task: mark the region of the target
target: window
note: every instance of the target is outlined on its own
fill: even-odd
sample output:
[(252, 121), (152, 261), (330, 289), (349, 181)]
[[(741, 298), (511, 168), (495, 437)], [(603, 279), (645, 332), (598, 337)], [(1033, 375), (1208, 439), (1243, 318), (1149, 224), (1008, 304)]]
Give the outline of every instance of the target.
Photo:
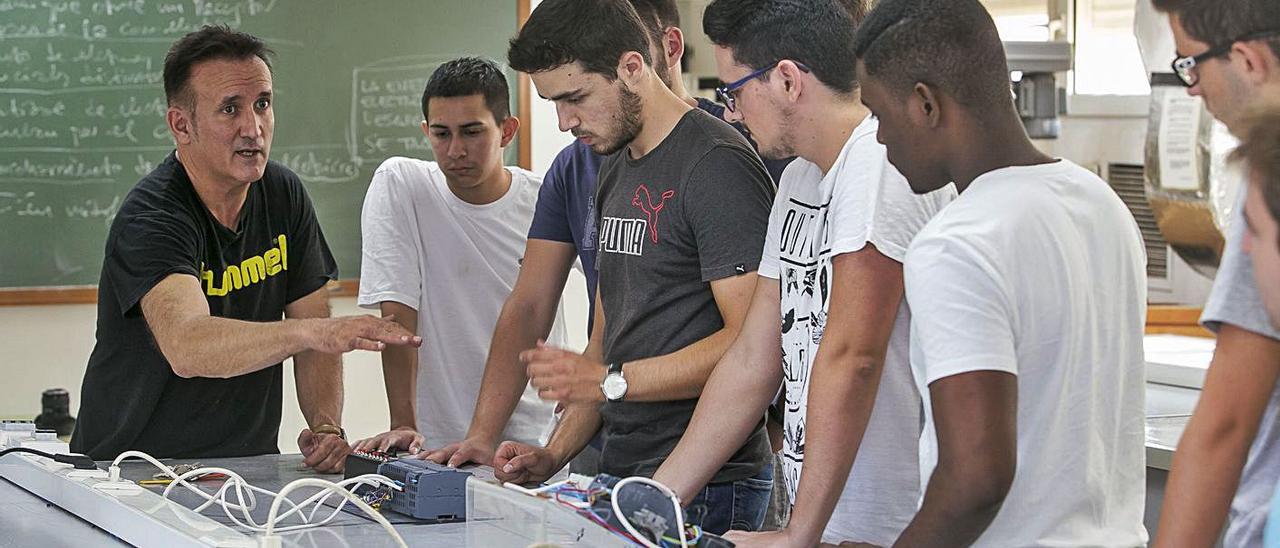
[(1050, 11), (1049, 0), (981, 0), (984, 5), (992, 15), (1002, 40), (1007, 41), (1048, 41), (1053, 38), (1050, 26)]
[(1080, 95), (1146, 95), (1150, 93), (1148, 78), (1134, 33), (1135, 3), (1131, 0), (1077, 0), (1076, 5), (1074, 93)]
[[(1135, 1), (1131, 0), (981, 0), (994, 19), (1004, 41), (1045, 41), (1070, 37), (1074, 44), (1074, 69), (1069, 77), (1069, 89), (1073, 95), (1147, 95), (1150, 91), (1147, 76), (1134, 34)], [(1067, 13), (1073, 13), (1074, 26), (1065, 29), (1059, 21), (1067, 19)]]

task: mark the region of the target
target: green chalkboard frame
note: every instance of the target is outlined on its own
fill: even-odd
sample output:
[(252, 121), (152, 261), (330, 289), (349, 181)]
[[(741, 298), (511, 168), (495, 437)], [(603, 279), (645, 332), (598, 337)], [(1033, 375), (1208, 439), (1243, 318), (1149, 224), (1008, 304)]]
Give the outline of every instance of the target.
[[(91, 304), (97, 301), (97, 285), (74, 285), (70, 286), (36, 286), (5, 288), (0, 288), (0, 306), (54, 305), (65, 304)], [(516, 74), (516, 99), (517, 115), (523, 122), (520, 127), (517, 142), (517, 165), (529, 170), (532, 165), (530, 111), (531, 113), (531, 85), (526, 74)], [(345, 275), (342, 280), (332, 283), (330, 289), (333, 296), (354, 296), (358, 288), (358, 279)], [(530, 0), (514, 0), (517, 28), (522, 27), (530, 12)]]

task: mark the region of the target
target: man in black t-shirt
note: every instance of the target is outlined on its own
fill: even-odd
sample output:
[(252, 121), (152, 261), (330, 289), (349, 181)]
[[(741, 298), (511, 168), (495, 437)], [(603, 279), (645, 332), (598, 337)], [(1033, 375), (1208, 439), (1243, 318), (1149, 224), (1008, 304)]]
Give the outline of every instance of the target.
[[(738, 332), (754, 290), (774, 189), (767, 172), (747, 141), (728, 124), (684, 102), (661, 82), (654, 70), (645, 26), (630, 3), (622, 0), (544, 0), (533, 13), (509, 49), (510, 66), (531, 75), (539, 94), (555, 102), (561, 124), (598, 154), (607, 155), (600, 168), (596, 201), (598, 289), (592, 340), (584, 355), (544, 346), (523, 353), (531, 381), (543, 398), (559, 401), (568, 408), (545, 450), (508, 441), (498, 448), (493, 465), (499, 478), (510, 481), (543, 480), (568, 462), (599, 428), (602, 436), (601, 471), (616, 476), (651, 476), (667, 457), (691, 419), (698, 397), (714, 366)], [(772, 485), (769, 449), (762, 415), (752, 433), (698, 496), (688, 502), (691, 522), (715, 534), (731, 529), (753, 530), (761, 526)]]
[(142, 450), (158, 458), (228, 457), (276, 453), (282, 401), (282, 360), (293, 356), (299, 403), (308, 425), (297, 439), (306, 465), (323, 472), (340, 471), (349, 448), (341, 428), (342, 374), (340, 354), (354, 349), (381, 350), (387, 344), (420, 344), (420, 340), (394, 322), (368, 316), (330, 318), (326, 283), (337, 276), (336, 267), (303, 186), (295, 173), (267, 159), (273, 130), (272, 81), (267, 47), (255, 37), (223, 27), (206, 27), (177, 40), (165, 58), (164, 74), (168, 125), (177, 149), (136, 185), (124, 201), (110, 229), (99, 287), (97, 339), (83, 382), (80, 419), (71, 442), (72, 449), (98, 459), (110, 459), (127, 450)]

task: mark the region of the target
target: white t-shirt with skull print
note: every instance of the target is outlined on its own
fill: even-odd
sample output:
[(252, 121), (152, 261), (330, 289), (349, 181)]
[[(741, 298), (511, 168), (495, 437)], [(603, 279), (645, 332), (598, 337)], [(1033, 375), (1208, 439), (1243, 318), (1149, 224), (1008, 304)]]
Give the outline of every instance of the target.
[[(782, 330), (782, 362), (786, 400), (782, 459), (786, 489), (793, 505), (805, 456), (805, 420), (810, 372), (825, 329), (830, 300), (833, 257), (861, 250), (869, 243), (888, 258), (902, 262), (912, 238), (956, 194), (952, 186), (921, 197), (912, 192), (903, 176), (889, 163), (884, 147), (876, 141), (877, 121), (869, 116), (854, 130), (829, 173), (823, 174), (817, 164), (798, 158), (784, 172), (772, 211), (759, 275), (779, 280)], [(874, 409), (855, 462), (836, 509), (823, 536), (823, 542), (861, 541), (881, 545), (890, 545), (914, 515), (920, 495), (918, 446), (921, 424), (921, 400), (915, 387), (909, 362), (909, 311), (904, 298), (899, 306)]]

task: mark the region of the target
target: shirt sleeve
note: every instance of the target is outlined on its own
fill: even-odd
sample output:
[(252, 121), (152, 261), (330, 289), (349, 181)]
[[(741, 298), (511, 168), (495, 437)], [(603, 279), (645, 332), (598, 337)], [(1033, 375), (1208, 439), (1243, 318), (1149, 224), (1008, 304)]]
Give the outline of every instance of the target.
[(874, 145), (861, 150), (850, 162), (856, 168), (844, 170), (847, 175), (835, 181), (829, 217), (831, 253), (835, 255), (860, 251), (870, 242), (880, 253), (893, 260), (902, 263), (912, 239), (936, 212), (928, 198), (914, 194), (903, 176), (889, 162), (882, 146)]
[(399, 171), (385, 164), (375, 172), (365, 198), (361, 216), (362, 246), (360, 287), (357, 302), (360, 307), (375, 308), (383, 301), (393, 301), (418, 310), (422, 293), (423, 275), (420, 269), (422, 249), (416, 236), (419, 224), (408, 186), (409, 182), (404, 180)]
[(288, 172), (291, 187), (295, 189), (294, 208), (294, 219), (288, 244), (291, 258), (296, 257), (300, 259), (297, 263), (289, 265), (286, 302), (291, 303), (313, 293), (338, 277), (338, 267), (318, 221), (314, 208), (309, 196), (301, 182), (294, 173)]
[(761, 259), (775, 190), (772, 182), (757, 156), (748, 150), (729, 146), (717, 146), (707, 153), (691, 171), (683, 201), (684, 220), (692, 229), (698, 251), (702, 280), (708, 282), (757, 270)]
[(944, 236), (914, 243), (904, 269), (907, 297), (911, 312), (912, 361), (922, 365), (926, 384), (946, 377), (974, 371), (1000, 371), (1018, 374), (1012, 319), (1013, 305), (995, 267), (968, 243), (949, 240)]
[(769, 217), (764, 246), (758, 268), (758, 275), (777, 280), (781, 275), (781, 230), (787, 208), (785, 202), (792, 193), (787, 190), (795, 183), (794, 179), (798, 174), (794, 171), (789, 175), (784, 171), (779, 181), (779, 190), (774, 198)]
[(1211, 292), (1200, 319), (1201, 325), (1217, 334), (1223, 322), (1269, 338), (1280, 340), (1280, 333), (1272, 326), (1258, 291), (1251, 258), (1242, 248), (1245, 226), (1243, 215), (1243, 199), (1245, 192), (1241, 191), (1241, 196), (1231, 220), (1223, 256), (1216, 274)]
[(164, 278), (172, 274), (188, 274), (200, 280), (199, 266), (200, 262), (199, 241), (194, 224), (167, 212), (154, 212), (136, 216), (127, 221), (113, 237), (104, 261), (104, 272), (114, 280), (111, 285), (120, 310), (129, 318), (141, 312), (136, 308), (142, 297)]
[(574, 239), (570, 229), (569, 214), (566, 207), (567, 197), (565, 186), (572, 175), (572, 143), (558, 154), (543, 178), (536, 203), (534, 213), (528, 234), (528, 238), (574, 243)]

